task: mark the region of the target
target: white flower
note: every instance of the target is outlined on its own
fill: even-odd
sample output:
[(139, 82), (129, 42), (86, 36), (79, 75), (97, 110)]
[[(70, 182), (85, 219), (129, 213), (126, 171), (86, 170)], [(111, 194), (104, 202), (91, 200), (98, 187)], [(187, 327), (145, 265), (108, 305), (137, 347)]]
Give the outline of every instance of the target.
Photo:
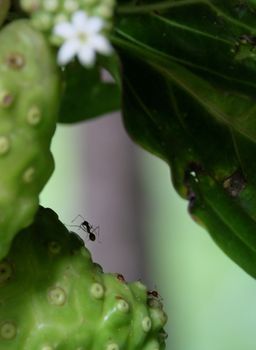
[(82, 65), (89, 66), (94, 64), (96, 57), (96, 52), (107, 55), (112, 53), (112, 47), (106, 37), (99, 32), (104, 28), (105, 22), (99, 17), (93, 16), (89, 17), (84, 11), (78, 11), (73, 14), (70, 22), (63, 22), (56, 24), (53, 30), (54, 34), (64, 39), (64, 43), (59, 50), (57, 60), (60, 65), (65, 65), (71, 61), (76, 55)]

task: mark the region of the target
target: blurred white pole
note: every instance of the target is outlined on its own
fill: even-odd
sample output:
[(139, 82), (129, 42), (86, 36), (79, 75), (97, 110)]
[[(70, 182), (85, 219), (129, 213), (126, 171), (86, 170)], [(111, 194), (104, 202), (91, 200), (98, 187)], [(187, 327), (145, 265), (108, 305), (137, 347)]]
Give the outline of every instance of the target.
[(77, 135), (80, 162), (78, 167), (79, 175), (86, 178), (86, 194), (83, 190), (82, 183), (80, 199), (81, 209), (79, 213), (94, 226), (100, 226), (100, 238), (94, 242), (86, 242), (93, 254), (94, 258), (104, 266), (105, 271), (122, 273), (127, 280), (144, 279), (145, 275), (144, 262), (144, 246), (142, 241), (143, 211), (143, 205), (138, 166), (138, 158), (136, 154), (136, 146), (128, 137), (123, 126), (120, 114), (117, 113), (80, 124)]

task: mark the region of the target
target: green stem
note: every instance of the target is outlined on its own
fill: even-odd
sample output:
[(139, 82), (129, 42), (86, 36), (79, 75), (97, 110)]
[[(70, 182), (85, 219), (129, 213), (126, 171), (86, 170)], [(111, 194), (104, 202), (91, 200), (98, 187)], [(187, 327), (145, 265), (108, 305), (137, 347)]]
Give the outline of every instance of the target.
[(143, 13), (147, 13), (153, 11), (160, 11), (167, 10), (173, 8), (196, 3), (203, 2), (205, 1), (203, 0), (181, 0), (179, 1), (175, 0), (168, 0), (170, 1), (165, 1), (161, 2), (138, 6), (134, 5), (127, 5), (119, 6), (117, 9), (117, 13), (122, 14), (130, 14)]

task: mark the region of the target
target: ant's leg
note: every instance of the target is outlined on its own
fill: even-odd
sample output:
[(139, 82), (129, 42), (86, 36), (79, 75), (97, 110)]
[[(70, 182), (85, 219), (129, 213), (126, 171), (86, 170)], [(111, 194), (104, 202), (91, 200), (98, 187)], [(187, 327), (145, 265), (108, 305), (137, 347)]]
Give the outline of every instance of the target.
[(82, 229), (81, 225), (73, 225), (65, 224), (65, 226), (70, 227), (76, 227), (78, 229)]
[(71, 222), (72, 222), (76, 221), (78, 217), (82, 218), (84, 221), (85, 219), (82, 215), (78, 214)]
[(72, 227), (82, 228), (79, 226), (81, 225), (75, 225), (65, 224), (65, 226)]

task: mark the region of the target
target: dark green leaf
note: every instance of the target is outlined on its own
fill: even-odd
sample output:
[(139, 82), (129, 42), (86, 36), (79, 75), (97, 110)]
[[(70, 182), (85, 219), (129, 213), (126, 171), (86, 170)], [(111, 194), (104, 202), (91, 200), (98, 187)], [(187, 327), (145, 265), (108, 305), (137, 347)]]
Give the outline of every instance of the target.
[[(120, 89), (116, 83), (112, 82), (105, 82), (101, 79), (99, 66), (92, 69), (86, 69), (76, 62), (68, 66), (63, 72), (63, 79), (64, 83), (59, 122), (64, 123), (73, 123), (96, 117), (120, 109)], [(107, 68), (115, 66), (109, 62)]]
[[(256, 132), (256, 57), (254, 50), (256, 43), (255, 30), (256, 14), (250, 6), (233, 1), (226, 2), (216, 1), (184, 1), (180, 0), (136, 5), (122, 5), (113, 40), (121, 57), (123, 76), (123, 112), (125, 125), (131, 136), (144, 147), (167, 161), (171, 166), (174, 185), (181, 196), (189, 199), (189, 209), (194, 218), (204, 224), (217, 244), (236, 262), (250, 274), (256, 278), (256, 182), (255, 178)], [(123, 16), (120, 13), (126, 11), (134, 14)]]

